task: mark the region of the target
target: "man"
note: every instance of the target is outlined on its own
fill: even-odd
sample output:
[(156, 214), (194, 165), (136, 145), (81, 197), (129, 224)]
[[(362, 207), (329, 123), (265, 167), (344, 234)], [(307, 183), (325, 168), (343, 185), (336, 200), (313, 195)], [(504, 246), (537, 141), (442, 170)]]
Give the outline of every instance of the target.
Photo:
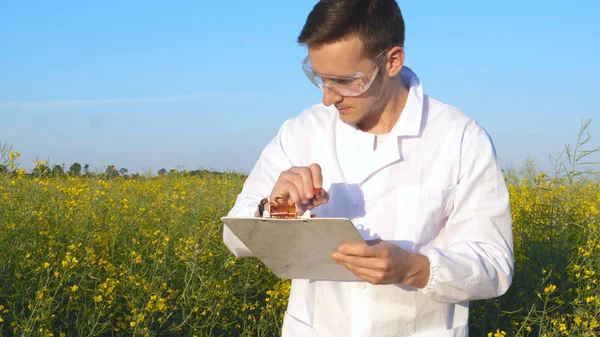
[[(404, 65), (404, 21), (395, 0), (335, 0), (316, 3), (298, 39), (309, 50), (302, 67), (311, 81), (324, 90), (322, 102), (285, 121), (276, 136), (264, 149), (228, 216), (237, 217), (260, 216), (256, 205), (267, 196), (272, 200), (281, 197), (320, 217), (349, 217), (369, 244), (340, 247), (331, 257), (364, 281), (360, 282), (293, 280), (289, 301), (283, 324), (283, 336), (433, 336), (468, 336), (468, 301), (500, 296), (510, 287), (514, 265), (511, 216), (508, 193), (492, 142), (482, 127), (474, 120), (455, 108), (425, 95), (419, 80), (413, 71)], [(237, 257), (252, 256), (251, 252), (225, 226), (224, 242)]]

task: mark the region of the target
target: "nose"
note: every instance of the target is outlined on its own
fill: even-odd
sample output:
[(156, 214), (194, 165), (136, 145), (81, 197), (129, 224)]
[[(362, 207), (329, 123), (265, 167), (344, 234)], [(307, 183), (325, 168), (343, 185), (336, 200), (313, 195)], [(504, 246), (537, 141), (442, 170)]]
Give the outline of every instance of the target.
[(327, 87), (324, 88), (322, 103), (326, 106), (329, 106), (336, 103), (340, 102), (343, 98), (344, 97), (340, 95), (336, 92)]

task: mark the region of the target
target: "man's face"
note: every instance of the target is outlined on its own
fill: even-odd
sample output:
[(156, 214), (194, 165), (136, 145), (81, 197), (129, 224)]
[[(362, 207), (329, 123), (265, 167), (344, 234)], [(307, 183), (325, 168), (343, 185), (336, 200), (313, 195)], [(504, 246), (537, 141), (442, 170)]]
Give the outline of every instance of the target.
[[(362, 72), (369, 78), (378, 72), (370, 88), (358, 96), (345, 96), (334, 89), (325, 87), (323, 95), (323, 104), (327, 106), (334, 105), (338, 110), (341, 118), (344, 122), (354, 125), (358, 125), (364, 122), (369, 118), (378, 118), (378, 114), (383, 107), (383, 99), (386, 93), (383, 89), (387, 83), (385, 76), (386, 53), (373, 60), (362, 55), (362, 45), (357, 36), (346, 40), (309, 49), (309, 56), (313, 71), (318, 74), (327, 74), (322, 77), (323, 82), (336, 81), (328, 76), (337, 76), (342, 77)], [(373, 66), (374, 61), (378, 67)]]

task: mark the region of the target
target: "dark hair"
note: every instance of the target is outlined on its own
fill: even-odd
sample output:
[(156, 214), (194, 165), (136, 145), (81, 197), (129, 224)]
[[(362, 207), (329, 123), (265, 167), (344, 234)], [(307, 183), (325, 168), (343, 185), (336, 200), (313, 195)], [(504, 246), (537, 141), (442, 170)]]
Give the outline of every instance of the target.
[(305, 45), (318, 47), (319, 45), (337, 42), (354, 34), (359, 37), (363, 45), (363, 55), (373, 57), (392, 45), (404, 46), (405, 32), (404, 21), (399, 7), (395, 0), (321, 0), (312, 9), (298, 38), (298, 43)]

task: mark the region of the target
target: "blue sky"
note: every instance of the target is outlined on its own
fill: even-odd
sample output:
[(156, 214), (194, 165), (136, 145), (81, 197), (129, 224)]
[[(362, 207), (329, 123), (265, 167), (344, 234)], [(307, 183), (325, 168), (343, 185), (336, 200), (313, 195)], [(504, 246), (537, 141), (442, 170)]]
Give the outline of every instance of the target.
[[(295, 41), (315, 1), (239, 1), (128, 1), (78, 2), (72, 1), (4, 2), (0, 4), (0, 140), (22, 153), (21, 166), (29, 169), (37, 158), (69, 166), (75, 161), (100, 169), (108, 165), (128, 168), (131, 173), (163, 168), (250, 170), (265, 144), (274, 136), (282, 122), (321, 100), (321, 93), (307, 81), (299, 66), (306, 53)], [(399, 1), (406, 23), (406, 64), (417, 73), (427, 94), (457, 107), (478, 120), (492, 136), (502, 165), (520, 166), (528, 155), (547, 168), (548, 158), (576, 139), (582, 118), (591, 118), (591, 142), (600, 146), (600, 101), (597, 92), (600, 88), (600, 39), (599, 2), (580, 1), (571, 5), (556, 1), (508, 1), (499, 2)]]

